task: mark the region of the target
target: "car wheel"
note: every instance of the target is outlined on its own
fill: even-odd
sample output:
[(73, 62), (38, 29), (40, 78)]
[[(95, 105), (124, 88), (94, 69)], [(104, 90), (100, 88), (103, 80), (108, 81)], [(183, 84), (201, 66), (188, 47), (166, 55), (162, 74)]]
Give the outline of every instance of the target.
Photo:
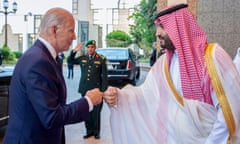
[(139, 72), (136, 72), (132, 80), (130, 80), (130, 83), (135, 86), (136, 84), (138, 73)]
[(136, 79), (138, 80), (140, 77), (140, 68), (137, 69)]
[(136, 86), (136, 77), (134, 77), (134, 79), (130, 81), (131, 84), (135, 86)]

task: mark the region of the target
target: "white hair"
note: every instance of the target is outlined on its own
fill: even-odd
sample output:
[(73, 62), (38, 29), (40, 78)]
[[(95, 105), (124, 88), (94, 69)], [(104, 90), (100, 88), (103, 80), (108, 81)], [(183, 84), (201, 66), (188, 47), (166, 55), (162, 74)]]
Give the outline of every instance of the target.
[(48, 28), (54, 25), (62, 25), (66, 23), (69, 19), (65, 18), (69, 16), (72, 17), (73, 17), (71, 13), (65, 9), (61, 8), (53, 8), (49, 10), (48, 10), (43, 17), (41, 21), (41, 23), (39, 29), (40, 34), (46, 32)]

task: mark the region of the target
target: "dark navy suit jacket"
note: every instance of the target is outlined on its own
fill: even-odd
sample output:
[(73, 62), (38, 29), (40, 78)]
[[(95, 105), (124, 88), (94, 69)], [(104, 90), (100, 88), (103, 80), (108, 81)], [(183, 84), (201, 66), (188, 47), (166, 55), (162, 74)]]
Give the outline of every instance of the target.
[(61, 144), (64, 136), (63, 133), (64, 125), (84, 121), (89, 119), (89, 107), (86, 99), (82, 98), (69, 104), (66, 104), (66, 87), (64, 78), (60, 69), (48, 50), (41, 41), (37, 40), (32, 47), (28, 49), (20, 59), (16, 65), (10, 86), (10, 108), (9, 106), (10, 113), (10, 117), (7, 130), (4, 139), (4, 144)]

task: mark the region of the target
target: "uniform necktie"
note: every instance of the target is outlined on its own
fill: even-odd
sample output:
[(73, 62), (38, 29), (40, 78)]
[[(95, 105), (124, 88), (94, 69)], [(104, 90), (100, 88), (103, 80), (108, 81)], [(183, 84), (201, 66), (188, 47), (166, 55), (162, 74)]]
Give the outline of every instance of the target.
[(92, 54), (91, 56), (90, 54), (89, 59), (92, 60), (93, 58)]

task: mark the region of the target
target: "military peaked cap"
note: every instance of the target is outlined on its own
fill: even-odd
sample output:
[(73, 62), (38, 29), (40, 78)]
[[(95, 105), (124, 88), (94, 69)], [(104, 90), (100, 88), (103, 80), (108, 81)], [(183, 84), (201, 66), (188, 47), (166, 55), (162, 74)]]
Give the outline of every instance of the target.
[(89, 45), (95, 45), (96, 47), (96, 41), (94, 40), (90, 40), (86, 42), (85, 46), (87, 47)]

